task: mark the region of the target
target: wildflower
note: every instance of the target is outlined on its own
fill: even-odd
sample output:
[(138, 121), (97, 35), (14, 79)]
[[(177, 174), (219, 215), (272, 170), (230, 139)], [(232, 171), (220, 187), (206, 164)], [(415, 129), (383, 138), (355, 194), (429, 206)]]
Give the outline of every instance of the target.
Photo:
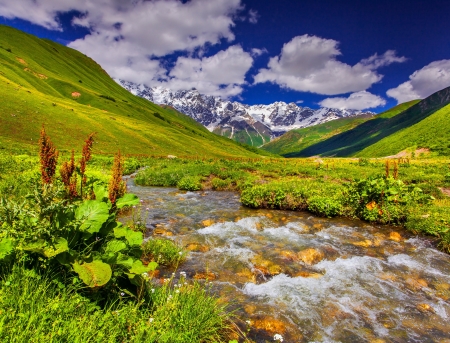
[(181, 250), (178, 254), (181, 256), (182, 254)]
[(149, 322), (152, 323), (154, 320), (154, 318), (149, 318)]
[(149, 208), (147, 206), (146, 211), (149, 211)]
[(181, 273), (180, 271), (180, 276), (186, 277), (186, 272), (182, 271)]
[(246, 320), (247, 325), (251, 325), (251, 321), (250, 320)]
[(41, 178), (43, 184), (48, 184), (52, 183), (53, 178), (55, 174), (58, 156), (58, 152), (54, 146), (50, 139), (47, 135), (43, 126), (40, 134), (39, 145), (39, 150), (41, 169)]
[(275, 334), (274, 336), (274, 340), (276, 341), (283, 342), (283, 338), (282, 335), (278, 334)]
[(121, 292), (120, 295), (123, 296), (126, 294), (123, 292)]
[(181, 291), (178, 289), (174, 291), (176, 292), (174, 293), (179, 293)]
[(155, 291), (155, 289), (151, 289), (151, 292), (154, 293)]
[[(108, 197), (112, 204), (115, 209), (116, 200), (124, 195), (126, 187), (125, 183), (122, 179), (124, 167), (124, 162), (119, 149), (119, 152), (115, 155), (113, 164), (112, 173), (112, 177), (108, 187)], [(135, 206), (132, 207), (135, 208)]]

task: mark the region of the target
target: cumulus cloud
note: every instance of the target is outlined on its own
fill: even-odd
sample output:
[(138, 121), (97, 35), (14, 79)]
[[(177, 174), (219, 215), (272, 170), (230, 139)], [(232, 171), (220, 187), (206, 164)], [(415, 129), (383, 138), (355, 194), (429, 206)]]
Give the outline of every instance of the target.
[[(178, 0), (135, 0), (131, 1), (111, 0), (22, 0), (18, 1), (0, 0), (0, 15), (9, 18), (20, 18), (53, 30), (62, 30), (57, 15), (71, 11), (79, 12), (72, 20), (72, 24), (88, 28), (91, 34), (68, 44), (78, 50), (93, 58), (112, 76), (130, 81), (152, 85), (163, 82), (177, 87), (182, 84), (188, 89), (197, 87), (206, 93), (226, 96), (242, 93), (241, 85), (245, 74), (251, 66), (253, 61), (249, 53), (244, 53), (241, 47), (234, 46), (223, 52), (207, 58), (179, 58), (173, 70), (166, 70), (160, 62), (166, 56), (178, 51), (193, 56), (201, 57), (206, 47), (223, 41), (232, 42), (235, 38), (232, 29), (238, 19), (237, 14), (243, 10), (241, 0), (192, 0), (185, 2)], [(202, 71), (192, 73), (192, 78), (182, 73), (183, 68), (193, 70), (198, 66)], [(250, 22), (256, 22), (258, 15), (256, 11), (250, 10), (248, 14)], [(234, 66), (236, 70), (232, 70), (233, 61), (223, 61), (224, 56), (231, 58), (237, 58)], [(220, 69), (215, 73), (209, 69), (215, 63)], [(205, 86), (208, 82), (214, 86), (211, 91)], [(254, 50), (255, 57), (264, 50)]]
[(391, 97), (396, 99), (400, 103), (412, 100), (425, 98), (439, 90), (450, 86), (450, 60), (441, 60), (439, 61), (434, 61), (421, 69), (416, 71), (411, 75), (409, 76), (409, 80), (401, 84), (397, 87), (388, 90), (386, 94)]
[(245, 75), (251, 67), (253, 63), (253, 58), (238, 45), (234, 45), (225, 50), (221, 51), (214, 55), (209, 57), (200, 58), (179, 57), (174, 67), (170, 72), (167, 80), (162, 82), (156, 81), (152, 85), (161, 85), (174, 90), (182, 90), (194, 87), (201, 93), (212, 95), (221, 96), (225, 98), (238, 95), (242, 92), (242, 87), (245, 83)]
[(269, 59), (268, 68), (260, 69), (254, 79), (256, 83), (271, 82), (290, 89), (328, 95), (340, 94), (365, 90), (382, 79), (382, 75), (378, 74), (376, 69), (397, 62), (404, 62), (406, 58), (396, 56), (396, 52), (390, 50), (380, 56), (376, 54), (352, 66), (339, 61), (336, 59), (341, 54), (337, 41), (309, 35), (296, 36), (289, 42), (284, 45), (280, 55)]
[(382, 98), (369, 92), (365, 91), (361, 91), (353, 93), (347, 98), (343, 97), (339, 97), (329, 98), (322, 100), (319, 104), (323, 107), (339, 109), (346, 109), (361, 110), (378, 107), (386, 104), (386, 101)]

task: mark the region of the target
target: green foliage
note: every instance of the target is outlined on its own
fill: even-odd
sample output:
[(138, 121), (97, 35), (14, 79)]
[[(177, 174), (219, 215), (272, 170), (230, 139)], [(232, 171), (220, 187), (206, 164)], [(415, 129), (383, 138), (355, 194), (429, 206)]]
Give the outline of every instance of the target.
[(187, 253), (184, 249), (172, 241), (167, 239), (155, 239), (148, 239), (143, 245), (143, 253), (146, 259), (154, 261), (161, 265), (175, 267), (179, 265), (185, 261)]
[(100, 287), (105, 285), (110, 280), (112, 275), (112, 271), (110, 265), (97, 260), (90, 263), (79, 264), (76, 262), (72, 265), (75, 272), (79, 275), (80, 279), (89, 287)]
[(213, 178), (211, 182), (212, 184), (212, 188), (215, 190), (224, 190), (229, 189), (232, 184), (232, 180), (230, 179), (225, 179), (225, 180), (218, 178)]
[[(57, 180), (50, 184), (42, 184), (36, 176), (32, 181), (34, 185), (32, 192), (19, 202), (13, 198), (0, 197), (0, 261), (9, 261), (13, 256), (18, 260), (26, 260), (45, 268), (56, 265), (62, 265), (70, 270), (74, 270), (89, 287), (101, 287), (107, 285), (115, 288), (126, 279), (138, 286), (142, 282), (142, 273), (155, 269), (155, 265), (144, 267), (139, 259), (142, 253), (141, 247), (143, 235), (117, 223), (105, 187), (99, 183), (94, 183), (92, 187), (96, 200), (86, 200), (69, 197), (61, 183)], [(138, 198), (130, 193), (117, 200), (119, 209), (139, 203)], [(3, 163), (3, 169), (9, 169), (8, 164), (14, 166), (10, 159), (7, 165)], [(118, 251), (117, 246), (122, 247)]]
[(378, 176), (360, 180), (348, 185), (346, 195), (346, 199), (349, 205), (353, 208), (356, 215), (360, 218), (369, 221), (374, 221), (382, 223), (404, 223), (407, 217), (407, 206), (414, 204), (425, 204), (430, 202), (434, 198), (423, 193), (421, 189), (413, 185), (407, 185), (400, 180), (396, 180), (392, 177)]
[(100, 95), (99, 96), (99, 97), (104, 98), (111, 101), (116, 102), (116, 99), (114, 97), (107, 95), (102, 95), (104, 94)]
[(312, 196), (308, 201), (308, 210), (313, 213), (320, 216), (329, 217), (333, 217), (337, 216), (341, 213), (342, 203), (336, 199), (330, 197), (320, 196)]
[(104, 342), (129, 342), (170, 343), (211, 342), (224, 343), (228, 342), (227, 333), (231, 332), (230, 316), (216, 298), (209, 296), (209, 290), (198, 284), (184, 284), (184, 279), (180, 280), (180, 287), (175, 287), (173, 280), (159, 287), (150, 284), (154, 291), (146, 291), (141, 302), (136, 302), (126, 293), (109, 293), (109, 300), (105, 302), (90, 299), (91, 292), (84, 293), (80, 283), (75, 279), (68, 278), (59, 270), (38, 272), (16, 265), (10, 272), (0, 275), (0, 308), (1, 314), (0, 341), (13, 343), (32, 342), (81, 342), (85, 343)]
[(189, 176), (185, 176), (178, 181), (177, 183), (177, 187), (181, 190), (193, 191), (197, 191), (202, 189), (201, 180), (199, 177), (193, 176), (187, 175)]

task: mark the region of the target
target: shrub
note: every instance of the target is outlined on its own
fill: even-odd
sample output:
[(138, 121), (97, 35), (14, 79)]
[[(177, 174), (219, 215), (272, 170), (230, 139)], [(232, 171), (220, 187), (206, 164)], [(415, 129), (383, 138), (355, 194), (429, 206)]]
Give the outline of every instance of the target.
[(212, 188), (215, 190), (224, 190), (228, 189), (231, 185), (231, 181), (232, 180), (228, 179), (223, 180), (219, 178), (213, 178), (211, 184), (212, 182)]
[(330, 197), (320, 196), (312, 196), (308, 201), (308, 210), (313, 213), (320, 216), (329, 217), (335, 217), (341, 213), (341, 202), (336, 199)]
[(187, 175), (189, 176), (185, 176), (177, 182), (177, 187), (181, 190), (193, 191), (197, 191), (202, 189), (201, 181), (200, 177), (196, 176), (191, 176)]
[(99, 97), (115, 102), (116, 102), (116, 99), (108, 95), (102, 95), (104, 94), (100, 95), (99, 96)]

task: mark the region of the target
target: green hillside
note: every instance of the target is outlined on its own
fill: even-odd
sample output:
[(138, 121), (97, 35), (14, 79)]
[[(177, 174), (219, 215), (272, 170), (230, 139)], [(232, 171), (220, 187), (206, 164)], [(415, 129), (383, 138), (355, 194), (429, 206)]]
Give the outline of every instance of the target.
[(336, 135), (350, 130), (367, 121), (372, 119), (383, 118), (390, 118), (404, 111), (415, 104), (419, 102), (419, 100), (416, 100), (400, 104), (382, 113), (378, 114), (375, 118), (367, 116), (360, 116), (349, 118), (343, 118), (325, 123), (305, 128), (290, 131), (276, 139), (262, 146), (263, 149), (276, 154), (285, 155), (297, 154), (308, 147), (323, 141)]
[(282, 155), (298, 152), (318, 142), (322, 141), (339, 133), (349, 130), (370, 119), (370, 117), (359, 117), (343, 118), (331, 121), (321, 124), (305, 128), (292, 130), (264, 145), (261, 148), (270, 152)]
[(377, 157), (394, 155), (401, 151), (409, 149), (413, 151), (419, 148), (427, 148), (443, 156), (450, 156), (450, 104), (435, 112), (431, 115), (416, 124), (389, 136), (370, 146), (360, 152), (355, 156)]
[[(387, 113), (384, 113), (349, 130), (341, 133), (311, 146), (298, 152), (286, 154), (285, 157), (302, 157), (318, 155), (325, 156), (383, 156), (397, 153), (408, 146), (403, 145), (393, 146), (388, 150), (377, 150), (376, 154), (372, 149), (371, 154), (360, 154), (361, 151), (391, 135), (399, 133), (406, 129), (410, 128), (428, 117), (432, 120), (431, 116), (436, 112), (446, 107), (450, 102), (450, 86), (411, 106), (405, 110), (401, 111), (403, 106), (407, 106), (411, 103), (396, 107)], [(442, 146), (435, 140), (448, 136), (446, 127), (450, 125), (449, 119), (433, 132), (434, 137), (429, 136), (426, 132), (417, 132), (417, 135), (424, 135), (425, 139), (421, 141), (422, 146), (432, 148), (436, 151), (444, 151)], [(419, 126), (426, 130), (426, 127)]]
[(38, 38), (6, 26), (0, 26), (0, 147), (22, 151), (35, 150), (41, 126), (45, 124), (46, 130), (58, 148), (63, 150), (76, 147), (92, 132), (96, 132), (96, 150), (100, 153), (114, 153), (119, 149), (126, 154), (223, 156), (258, 156), (255, 149), (249, 149), (226, 138), (215, 135), (192, 119), (172, 109), (165, 109), (146, 100), (133, 95), (120, 86), (94, 61), (80, 52), (48, 40)]

